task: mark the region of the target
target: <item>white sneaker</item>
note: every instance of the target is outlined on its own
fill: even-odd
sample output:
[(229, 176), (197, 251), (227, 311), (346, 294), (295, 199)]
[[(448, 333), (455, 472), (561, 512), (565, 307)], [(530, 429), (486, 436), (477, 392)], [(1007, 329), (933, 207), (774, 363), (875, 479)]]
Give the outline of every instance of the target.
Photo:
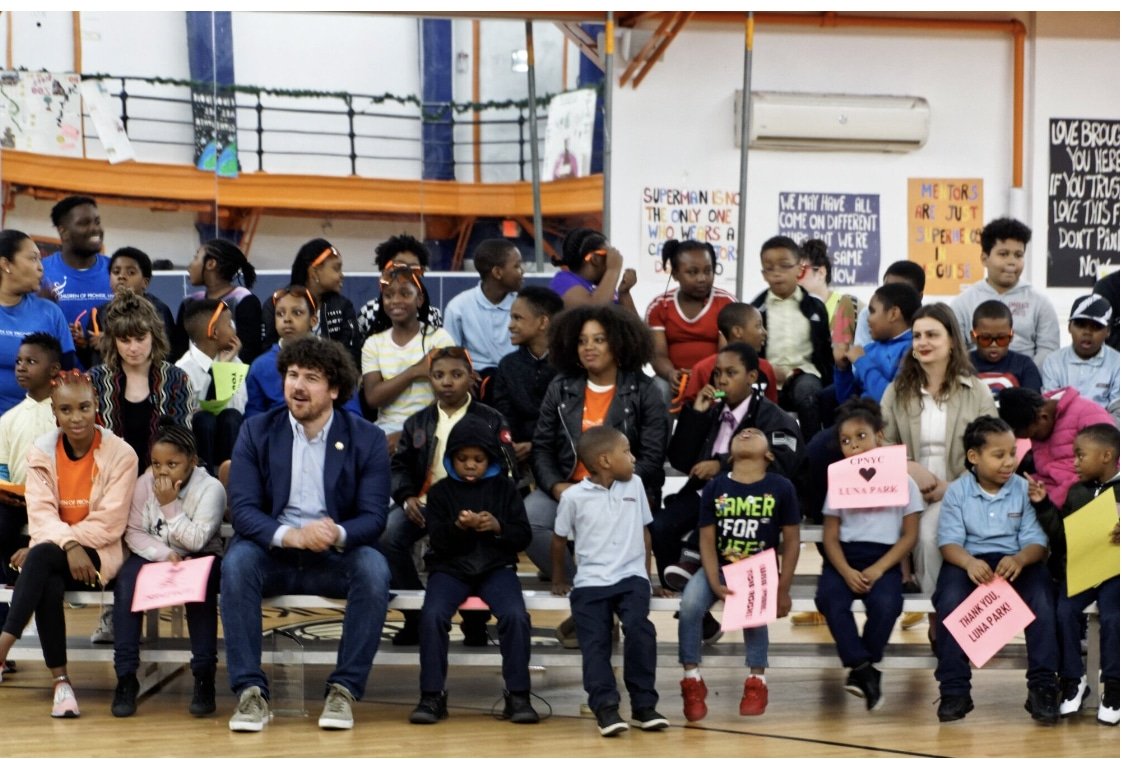
[(98, 626), (90, 637), (91, 643), (98, 644), (110, 644), (114, 643), (113, 619), (113, 605), (106, 605), (103, 609), (99, 621)]
[(56, 683), (54, 690), (51, 716), (55, 718), (76, 718), (80, 716), (78, 705), (74, 691), (71, 685), (68, 681), (62, 681)]
[(1119, 681), (1107, 681), (1102, 683), (1103, 690), (1097, 715), (1097, 721), (1101, 724), (1109, 726), (1118, 726), (1120, 721), (1119, 704)]
[(247, 732), (260, 732), (272, 717), (267, 702), (258, 686), (250, 686), (241, 692), (237, 709), (229, 722), (230, 731)]
[(1061, 681), (1061, 702), (1059, 708), (1059, 713), (1061, 717), (1076, 715), (1081, 709), (1089, 693), (1086, 675), (1083, 675), (1078, 681), (1065, 679)]
[(355, 697), (343, 686), (336, 683), (329, 683), (323, 710), (318, 722), (319, 727), (325, 729), (352, 729), (354, 725), (352, 709), (351, 705)]

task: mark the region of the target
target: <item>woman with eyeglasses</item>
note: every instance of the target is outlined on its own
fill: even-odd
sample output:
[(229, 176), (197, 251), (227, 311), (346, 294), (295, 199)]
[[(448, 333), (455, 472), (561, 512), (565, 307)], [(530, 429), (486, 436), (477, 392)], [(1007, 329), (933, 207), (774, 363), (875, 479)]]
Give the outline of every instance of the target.
[(579, 228), (569, 232), (562, 242), (562, 258), (551, 260), (554, 266), (564, 268), (551, 279), (549, 287), (563, 298), (566, 309), (588, 305), (607, 305), (616, 303), (637, 314), (630, 291), (637, 281), (635, 269), (624, 267), (622, 254), (610, 244), (604, 235), (592, 229)]
[(89, 377), (74, 369), (58, 374), (52, 382), (52, 406), (59, 428), (39, 438), (28, 452), (27, 504), (30, 547), (18, 550), (9, 561), (20, 573), (13, 592), (11, 608), (0, 635), (0, 661), (4, 661), (34, 615), (45, 664), (53, 680), (52, 718), (76, 718), (81, 714), (67, 671), (64, 591), (102, 588), (115, 577), (124, 560), (123, 541), (137, 475), (137, 456), (130, 446), (113, 432), (96, 424), (98, 401)]
[[(943, 560), (935, 540), (941, 503), (948, 484), (966, 471), (966, 453), (963, 442), (963, 433), (970, 422), (982, 415), (998, 416), (990, 389), (976, 376), (954, 314), (945, 303), (923, 305), (915, 314), (912, 327), (912, 349), (905, 354), (893, 383), (887, 388), (881, 401), (885, 424), (886, 445), (904, 444), (909, 458), (908, 473), (919, 487), (927, 505), (920, 519), (920, 535), (915, 551), (915, 570), (922, 592), (931, 595)], [(928, 636), (933, 639), (934, 624), (932, 620)]]
[(427, 323), (429, 302), (428, 295), (421, 282), (421, 271), (410, 265), (392, 263), (381, 272), (380, 306), (374, 324), (374, 332), (364, 343), (361, 363), (363, 395), (367, 406), (378, 411), (377, 424), (387, 436), (390, 451), (394, 450), (406, 419), (432, 402), (434, 396), (429, 381), (428, 353), (435, 348), (454, 346), (455, 341), (447, 331)]
[[(360, 365), (363, 339), (359, 330), (357, 317), (352, 302), (341, 293), (344, 279), (342, 254), (328, 241), (322, 238), (315, 238), (304, 244), (298, 252), (292, 266), (289, 285), (298, 285), (307, 288), (317, 304), (317, 323), (313, 334), (334, 340), (345, 347), (355, 360), (356, 367)], [(272, 302), (267, 300), (262, 309), (262, 317), (265, 333), (263, 348), (271, 347), (278, 339)]]
[[(403, 234), (389, 237), (375, 248), (375, 264), (379, 272), (392, 265), (402, 265), (415, 268), (419, 275), (420, 286), (425, 292), (426, 301), (429, 300), (422, 274), (427, 270), (430, 259), (429, 252), (422, 242), (411, 235)], [(358, 326), (360, 335), (368, 339), (374, 332), (374, 327), (381, 309), (381, 298), (377, 297), (367, 302), (360, 310), (358, 316)], [(426, 319), (428, 324), (433, 327), (443, 327), (443, 318), (441, 310), (430, 301), (428, 305)]]
[(250, 291), (256, 280), (256, 272), (240, 248), (232, 243), (221, 239), (211, 239), (199, 248), (187, 269), (189, 284), (205, 289), (188, 295), (181, 304), (176, 319), (176, 329), (171, 338), (171, 357), (178, 358), (187, 351), (189, 340), (183, 321), (185, 304), (189, 300), (204, 298), (223, 301), (232, 313), (237, 334), (241, 344), (239, 355), (243, 362), (249, 364), (261, 353), (264, 333), (260, 300)]

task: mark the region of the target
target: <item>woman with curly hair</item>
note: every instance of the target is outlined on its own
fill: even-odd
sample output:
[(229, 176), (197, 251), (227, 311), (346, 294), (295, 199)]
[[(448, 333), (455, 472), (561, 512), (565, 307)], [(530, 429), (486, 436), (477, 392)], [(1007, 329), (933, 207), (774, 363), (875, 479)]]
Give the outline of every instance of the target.
[[(526, 553), (542, 572), (551, 572), (550, 544), (560, 494), (588, 475), (575, 454), (583, 431), (599, 425), (614, 427), (627, 437), (636, 460), (635, 473), (642, 480), (652, 511), (657, 509), (664, 480), (664, 462), (670, 425), (667, 407), (653, 379), (641, 370), (654, 354), (650, 331), (633, 312), (610, 305), (593, 305), (562, 312), (556, 319), (552, 330), (549, 356), (559, 372), (547, 388), (533, 437), (531, 464), (538, 488), (525, 499), (534, 538)], [(568, 580), (572, 580), (573, 563), (567, 562)]]

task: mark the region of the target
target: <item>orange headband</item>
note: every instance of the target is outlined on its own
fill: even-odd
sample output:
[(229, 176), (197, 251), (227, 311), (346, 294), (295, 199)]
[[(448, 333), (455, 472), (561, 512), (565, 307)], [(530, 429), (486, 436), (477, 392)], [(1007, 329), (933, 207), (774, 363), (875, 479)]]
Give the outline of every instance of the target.
[(328, 246), (310, 265), (310, 267), (314, 267), (318, 266), (326, 260), (329, 256), (333, 255), (338, 257), (340, 253), (332, 246)]
[(208, 323), (206, 335), (210, 338), (215, 337), (217, 322), (224, 310), (229, 308), (224, 301), (219, 301), (218, 305), (215, 309)]

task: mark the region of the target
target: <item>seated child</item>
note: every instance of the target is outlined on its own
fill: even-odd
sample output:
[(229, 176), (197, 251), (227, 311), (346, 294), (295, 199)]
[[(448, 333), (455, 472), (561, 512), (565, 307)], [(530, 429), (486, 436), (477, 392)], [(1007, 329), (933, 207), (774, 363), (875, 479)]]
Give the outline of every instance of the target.
[(1067, 387), (1041, 394), (1025, 388), (1010, 388), (1001, 391), (996, 398), (1001, 419), (1008, 423), (1018, 438), (1032, 439), (1031, 451), (1036, 478), (1043, 484), (1052, 502), (1059, 504), (1066, 502), (1068, 489), (1079, 480), (1072, 455), (1072, 448), (1078, 431), (1089, 425), (1101, 423), (1117, 426), (1113, 417), (1102, 407), (1081, 396), (1074, 388)]
[[(805, 458), (801, 434), (793, 418), (761, 395), (754, 385), (758, 370), (756, 351), (744, 343), (731, 343), (718, 353), (711, 384), (704, 386), (691, 406), (682, 409), (668, 449), (668, 459), (673, 467), (689, 473), (689, 480), (679, 492), (666, 498), (663, 509), (657, 512), (650, 529), (656, 562), (664, 584), (679, 591), (699, 565), (695, 552), (693, 561), (674, 564), (679, 559), (682, 537), (696, 528), (701, 489), (706, 483), (731, 467), (730, 442), (742, 429), (755, 428), (763, 431), (770, 450), (769, 470), (793, 480), (800, 476)], [(714, 622), (708, 622), (710, 632)]]
[[(143, 613), (130, 611), (140, 569), (150, 562), (173, 562), (209, 555), (218, 557), (223, 549), (219, 533), (226, 505), (226, 489), (199, 464), (193, 431), (177, 424), (169, 417), (162, 418), (151, 443), (151, 466), (136, 482), (124, 541), (131, 553), (120, 570), (114, 591), (114, 666), (118, 679), (110, 712), (116, 717), (128, 717), (135, 713), (138, 691), (139, 645)], [(215, 712), (215, 677), (217, 665), (217, 601), (221, 571), (217, 557), (211, 567), (204, 601), (185, 604), (192, 654), (191, 665), (195, 686), (188, 712), (199, 717)]]
[[(279, 339), (253, 361), (244, 384), (246, 390), (245, 419), (284, 405), (283, 380), (277, 369), (277, 357), (283, 344), (313, 334), (317, 320), (315, 300), (307, 289), (299, 285), (291, 285), (274, 292), (272, 299), (275, 325)], [(363, 416), (356, 394), (352, 394), (343, 407), (346, 411)]]
[[(51, 382), (61, 369), (62, 348), (57, 338), (45, 332), (27, 334), (21, 341), (15, 363), (16, 382), (28, 393), (24, 400), (0, 416), (0, 480), (22, 487), (26, 478), (26, 454), (36, 439), (57, 428), (51, 400)], [(0, 580), (10, 585), (16, 582), (18, 574), (9, 564), (10, 558), (17, 550), (27, 545), (28, 539), (22, 530), (27, 523), (26, 501), (21, 495), (0, 490)], [(8, 610), (8, 604), (0, 602), (0, 627), (4, 623)], [(7, 669), (8, 662), (0, 662)]]
[(549, 360), (549, 330), (552, 318), (564, 308), (563, 299), (548, 287), (528, 286), (521, 290), (511, 307), (509, 329), (510, 341), (517, 349), (503, 357), (499, 362), (489, 398), (490, 404), (510, 422), (514, 448), (519, 463), (526, 462), (526, 470), (532, 447), (532, 438), (546, 389), (558, 370)]
[(624, 680), (630, 697), (632, 721), (645, 731), (668, 728), (669, 723), (656, 709), (658, 698), (655, 681), (657, 651), (654, 625), (649, 618), (649, 605), (652, 592), (649, 577), (650, 538), (646, 528), (652, 519), (642, 481), (634, 473), (635, 461), (626, 435), (606, 425), (585, 429), (578, 443), (578, 456), (589, 473), (583, 480), (561, 493), (551, 546), (553, 594), (564, 595), (570, 591), (565, 570), (569, 539), (574, 542), (577, 567), (570, 597), (572, 617), (580, 643), (584, 686), (601, 735), (609, 737), (630, 729), (619, 713), (620, 696), (611, 664), (613, 617), (618, 615), (623, 629)]
[[(911, 285), (922, 298), (926, 282), (926, 277), (923, 267), (913, 261), (894, 261), (886, 269), (882, 279), (882, 284), (902, 283)], [(854, 337), (854, 345), (865, 345), (873, 340), (868, 323), (869, 310), (867, 306), (859, 311)]]
[(1031, 357), (1010, 350), (1013, 334), (1013, 320), (1012, 313), (1006, 304), (998, 300), (987, 300), (978, 305), (973, 314), (973, 326), (971, 334), (976, 347), (969, 355), (980, 379), (991, 389), (995, 396), (1003, 389), (1009, 387), (1023, 387), (1040, 392), (1042, 385), (1040, 371)]
[(1080, 297), (1073, 303), (1067, 329), (1072, 338), (1072, 344), (1049, 355), (1042, 368), (1044, 390), (1051, 390), (1069, 386), (1078, 390), (1081, 396), (1105, 408), (1113, 414), (1117, 425), (1119, 413), (1119, 381), (1120, 361), (1118, 351), (1104, 344), (1109, 333), (1113, 310), (1106, 298), (1093, 294)]
[[(123, 247), (114, 252), (110, 259), (109, 274), (110, 285), (115, 292), (127, 289), (147, 299), (156, 309), (163, 321), (169, 340), (175, 329), (175, 321), (169, 306), (159, 298), (147, 290), (151, 282), (153, 269), (151, 260), (147, 254), (135, 247)], [(98, 338), (104, 329), (103, 316), (107, 302), (90, 310), (85, 329), (93, 335), (91, 343), (96, 352), (99, 342)], [(92, 359), (95, 363), (100, 362), (100, 353), (93, 355)]]
[(508, 337), (513, 302), (522, 286), (523, 274), (521, 253), (511, 240), (499, 238), (482, 241), (474, 250), (473, 261), (480, 278), (479, 285), (457, 295), (448, 302), (444, 310), (444, 328), (452, 338), (453, 343), (469, 350), (475, 358), (476, 369), (484, 377), (491, 376), (502, 358), (514, 349)]
[(224, 301), (205, 299), (188, 301), (184, 307), (183, 325), (189, 337), (188, 350), (175, 364), (187, 374), (200, 409), (192, 417), (191, 428), (196, 436), (199, 459), (209, 472), (216, 473), (221, 464), (230, 460), (234, 444), (243, 421), (247, 400), (247, 393), (244, 378), (223, 405), (217, 399), (216, 379), (213, 363), (242, 363), (238, 356), (241, 346), (233, 325), (232, 314)]
[(427, 495), (426, 527), (431, 543), (425, 558), (429, 573), (421, 616), (420, 675), (421, 699), (409, 719), (414, 724), (431, 724), (448, 716), (445, 686), (448, 662), (448, 632), (453, 614), (469, 596), (478, 595), (497, 616), (505, 688), (503, 718), (519, 724), (538, 723), (539, 716), (530, 703), (530, 620), (515, 569), (520, 551), (530, 543), (531, 531), (522, 500), (506, 469), (505, 456), (493, 429), (477, 414), (465, 415), (451, 430), (443, 459), (448, 475), (432, 486)]
[[(706, 698), (708, 691), (700, 672), (702, 619), (715, 602), (729, 596), (720, 567), (769, 549), (781, 550), (777, 605), (778, 617), (787, 616), (791, 606), (790, 590), (799, 554), (799, 506), (794, 487), (786, 477), (768, 470), (775, 457), (770, 448), (767, 435), (758, 428), (744, 427), (737, 432), (730, 445), (731, 471), (721, 473), (707, 483), (702, 492), (697, 520), (702, 570), (691, 577), (682, 594), (678, 625), (679, 659), (683, 667), (683, 678), (680, 683), (685, 718), (691, 722), (702, 720), (707, 714)], [(768, 631), (766, 626), (744, 628), (745, 660), (750, 672), (745, 681), (739, 711), (743, 717), (764, 714), (768, 700), (765, 671), (767, 665)]]
[[(756, 307), (746, 303), (731, 303), (724, 306), (718, 314), (717, 327), (725, 345), (740, 342), (750, 345), (759, 356), (768, 337), (762, 316)], [(715, 353), (698, 362), (692, 367), (681, 401), (681, 406), (690, 406), (704, 386), (709, 383), (717, 357)], [(767, 360), (759, 358), (759, 373), (755, 386), (771, 403), (778, 403), (778, 389), (773, 368)]]
[(854, 396), (867, 397), (879, 402), (889, 384), (894, 381), (902, 357), (912, 346), (912, 316), (921, 306), (921, 296), (907, 283), (884, 284), (874, 292), (868, 307), (868, 323), (872, 340), (864, 345), (836, 343), (834, 349), (835, 364), (833, 377), (837, 402), (841, 403)]
[(971, 665), (964, 651), (942, 623), (978, 586), (989, 582), (997, 575), (1008, 581), (1036, 616), (1024, 631), (1028, 661), (1028, 698), (1024, 706), (1036, 722), (1053, 725), (1059, 716), (1055, 682), (1058, 660), (1053, 591), (1044, 561), (1047, 555), (1047, 539), (1029, 500), (1027, 480), (1014, 474), (1017, 466), (1016, 438), (1008, 423), (986, 414), (969, 423), (964, 434), (968, 471), (949, 485), (943, 499), (938, 524), (937, 543), (944, 558), (932, 600), (936, 610), (935, 645), (938, 661), (935, 674), (941, 697), (937, 713), (940, 723), (961, 719), (974, 708), (970, 694)]
[[(500, 455), (494, 462), (510, 475), (516, 471), (515, 455), (510, 442), (510, 431), (503, 416), (492, 408), (472, 398), (473, 368), (470, 355), (466, 350), (454, 346), (434, 350), (428, 357), (429, 377), (435, 400), (407, 419), (391, 459), (391, 496), (396, 507), (390, 510), (379, 548), (386, 557), (391, 573), (391, 587), (398, 589), (422, 589), (423, 585), (413, 560), (413, 545), (426, 535), (427, 494), (430, 488), (447, 477), (446, 454), (451, 432), (462, 419), (475, 418), (487, 427)], [(471, 611), (461, 616), (465, 646), (486, 646), (488, 642), (485, 626), (488, 614)], [(420, 613), (406, 610), (403, 627), (392, 638), (393, 645), (414, 645), (420, 641)]]
[[(1051, 552), (1049, 567), (1059, 588), (1056, 612), (1059, 641), (1061, 701), (1059, 711), (1061, 718), (1078, 714), (1089, 692), (1081, 654), (1083, 610), (1092, 602), (1097, 602), (1100, 621), (1101, 680), (1103, 688), (1097, 717), (1100, 724), (1119, 725), (1119, 579), (1117, 575), (1091, 588), (1070, 596), (1066, 581), (1066, 539), (1063, 520), (1106, 491), (1112, 491), (1115, 503), (1119, 498), (1119, 431), (1108, 424), (1096, 424), (1084, 428), (1077, 435), (1074, 446), (1075, 464), (1080, 481), (1070, 488), (1062, 510), (1055, 507), (1040, 482), (1030, 478), (1029, 495), (1039, 520), (1049, 537)], [(1101, 540), (1118, 544), (1119, 532), (1117, 522), (1113, 531), (1100, 536)]]
[[(850, 669), (844, 686), (848, 692), (865, 698), (869, 711), (882, 707), (881, 673), (874, 665), (882, 659), (894, 625), (903, 608), (901, 560), (910, 553), (918, 538), (919, 516), (926, 505), (917, 485), (907, 477), (907, 502), (894, 506), (871, 508), (835, 509), (827, 502), (823, 510), (824, 521), (823, 542), (825, 558), (815, 597), (815, 605), (823, 615), (834, 639), (843, 665)], [(836, 427), (839, 445), (844, 458), (860, 455), (884, 445), (884, 425), (878, 402), (867, 398), (853, 398), (838, 409)], [(864, 603), (866, 620), (863, 632), (859, 633), (851, 606), (856, 597)], [(871, 325), (875, 325), (877, 309), (870, 303)]]
[(59, 373), (53, 381), (52, 398), (54, 413), (59, 427), (36, 440), (27, 457), (28, 468), (37, 474), (27, 479), (27, 495), (30, 548), (17, 550), (9, 562), (20, 571), (0, 640), (0, 661), (4, 661), (34, 615), (45, 664), (53, 677), (52, 718), (76, 718), (81, 714), (67, 670), (64, 591), (103, 587), (115, 577), (124, 557), (122, 541), (137, 475), (137, 454), (126, 441), (96, 424), (98, 404), (90, 377), (73, 370)]

